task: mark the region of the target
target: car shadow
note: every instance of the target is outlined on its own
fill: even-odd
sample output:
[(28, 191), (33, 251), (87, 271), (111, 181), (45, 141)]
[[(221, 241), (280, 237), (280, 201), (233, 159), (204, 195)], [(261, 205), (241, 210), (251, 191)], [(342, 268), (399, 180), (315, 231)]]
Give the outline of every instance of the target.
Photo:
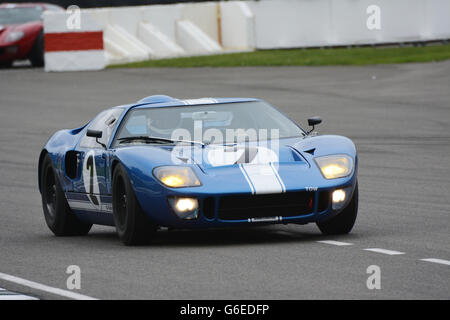
[[(170, 230), (164, 229), (158, 231), (152, 241), (147, 244), (138, 247), (172, 247), (176, 248), (183, 247), (203, 247), (226, 246), (253, 245), (273, 244), (282, 243), (305, 243), (329, 239), (332, 237), (328, 236), (322, 235), (319, 230), (308, 228), (310, 230), (306, 230), (300, 226), (296, 226), (290, 225), (289, 227), (283, 226), (259, 226), (232, 228), (220, 228), (196, 230)], [(110, 232), (106, 231), (91, 231), (88, 237), (92, 240), (117, 241), (120, 245), (121, 243), (113, 229)], [(358, 235), (348, 234), (350, 235), (334, 236), (331, 239), (336, 240), (345, 238), (346, 240), (353, 239)]]
[(0, 65), (0, 70), (13, 70), (36, 69), (45, 69), (42, 67), (36, 67), (31, 65), (30, 61), (26, 60), (17, 60), (19, 61), (14, 61), (14, 63), (12, 65), (8, 66), (4, 65)]

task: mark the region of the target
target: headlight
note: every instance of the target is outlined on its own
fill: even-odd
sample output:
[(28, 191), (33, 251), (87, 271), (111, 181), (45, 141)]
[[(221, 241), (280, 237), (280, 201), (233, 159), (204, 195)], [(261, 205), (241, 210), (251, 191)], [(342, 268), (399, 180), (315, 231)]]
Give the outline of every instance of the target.
[(162, 167), (158, 167), (154, 169), (153, 173), (156, 178), (165, 185), (172, 188), (189, 187), (200, 186), (201, 184), (199, 180), (193, 170), (189, 167), (167, 166)]
[(350, 156), (344, 155), (333, 155), (329, 156), (326, 156), (315, 158), (315, 160), (321, 171), (323, 175), (326, 179), (333, 179), (345, 177), (351, 174), (353, 170), (353, 160)]
[(14, 42), (19, 40), (23, 38), (24, 36), (24, 32), (22, 31), (10, 31), (6, 37), (5, 41), (8, 42)]

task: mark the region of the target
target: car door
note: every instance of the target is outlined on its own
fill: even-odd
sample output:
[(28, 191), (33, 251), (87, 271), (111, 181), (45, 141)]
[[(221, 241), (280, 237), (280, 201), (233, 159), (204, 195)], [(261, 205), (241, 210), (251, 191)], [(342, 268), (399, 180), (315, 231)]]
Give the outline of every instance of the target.
[(112, 212), (111, 185), (111, 180), (109, 167), (110, 163), (110, 151), (105, 148), (108, 144), (123, 109), (118, 108), (114, 108), (101, 112), (91, 123), (87, 129), (94, 130), (102, 132), (102, 137), (98, 138), (90, 137), (85, 134), (81, 139), (77, 148), (78, 156), (78, 172), (81, 172), (73, 182), (73, 187), (75, 195), (70, 195), (72, 198), (76, 196), (77, 205), (86, 211), (107, 212)]

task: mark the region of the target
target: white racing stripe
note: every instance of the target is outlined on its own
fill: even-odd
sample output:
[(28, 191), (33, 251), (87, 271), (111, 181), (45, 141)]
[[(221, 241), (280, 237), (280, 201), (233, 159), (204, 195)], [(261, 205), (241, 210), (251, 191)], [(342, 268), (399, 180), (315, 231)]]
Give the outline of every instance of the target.
[(186, 105), (193, 105), (208, 104), (212, 104), (217, 103), (217, 100), (212, 98), (200, 98), (198, 99), (187, 99), (183, 100), (183, 103)]
[(431, 258), (428, 258), (424, 259), (419, 259), (422, 261), (430, 262), (439, 264), (448, 265), (450, 266), (450, 261), (441, 259)]
[(286, 192), (286, 188), (284, 183), (279, 174), (277, 169), (274, 166), (272, 162), (271, 161), (270, 165), (275, 175), (281, 186), (282, 190), (282, 192)]
[(72, 210), (80, 210), (93, 211), (97, 212), (100, 211), (108, 213), (112, 213), (113, 212), (112, 208), (112, 204), (107, 204), (101, 203), (97, 206), (88, 201), (79, 200), (75, 200), (69, 199), (71, 200), (67, 200), (69, 205)]
[(0, 272), (0, 280), (11, 282), (24, 286), (56, 295), (72, 299), (79, 300), (98, 300), (92, 297), (80, 294), (70, 291), (52, 287), (35, 282), (3, 273)]
[(405, 253), (403, 252), (397, 251), (384, 249), (380, 248), (367, 248), (362, 250), (369, 251), (379, 253), (385, 254), (388, 255), (400, 255)]
[(250, 188), (252, 193), (253, 196), (255, 194), (255, 190), (245, 170), (242, 165), (241, 163), (239, 166), (239, 167)]
[(339, 246), (346, 246), (353, 245), (352, 243), (342, 242), (330, 240), (324, 240), (322, 241), (317, 241), (318, 243), (322, 243), (327, 244)]
[(281, 183), (281, 179), (278, 178), (273, 167), (269, 164), (241, 164), (241, 170), (245, 171), (250, 183), (249, 182), (250, 187), (255, 194), (281, 193), (285, 191), (285, 189)]

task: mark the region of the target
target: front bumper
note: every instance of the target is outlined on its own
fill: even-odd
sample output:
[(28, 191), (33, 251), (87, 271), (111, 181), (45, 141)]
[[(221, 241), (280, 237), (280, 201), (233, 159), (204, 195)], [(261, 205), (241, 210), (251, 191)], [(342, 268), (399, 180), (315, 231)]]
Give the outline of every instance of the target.
[(19, 60), (26, 59), (30, 53), (34, 43), (35, 38), (28, 39), (23, 39), (13, 43), (4, 44), (0, 45), (0, 61), (4, 62), (9, 61)]
[[(147, 198), (140, 201), (140, 205), (148, 216), (159, 225), (174, 228), (185, 228), (189, 229), (202, 228), (227, 227), (249, 225), (278, 224), (286, 224), (290, 223), (299, 224), (304, 224), (328, 219), (342, 211), (347, 205), (351, 198), (356, 184), (356, 175), (342, 183), (313, 190), (307, 189), (289, 190), (285, 193), (279, 194), (252, 195), (248, 193), (238, 193), (216, 194), (185, 192), (172, 192), (168, 195), (155, 198)], [(190, 197), (198, 199), (199, 205), (199, 210), (197, 219), (188, 220), (179, 218), (167, 200), (167, 197), (175, 197)], [(331, 194), (334, 190), (348, 188), (349, 193), (341, 210), (332, 210)]]

